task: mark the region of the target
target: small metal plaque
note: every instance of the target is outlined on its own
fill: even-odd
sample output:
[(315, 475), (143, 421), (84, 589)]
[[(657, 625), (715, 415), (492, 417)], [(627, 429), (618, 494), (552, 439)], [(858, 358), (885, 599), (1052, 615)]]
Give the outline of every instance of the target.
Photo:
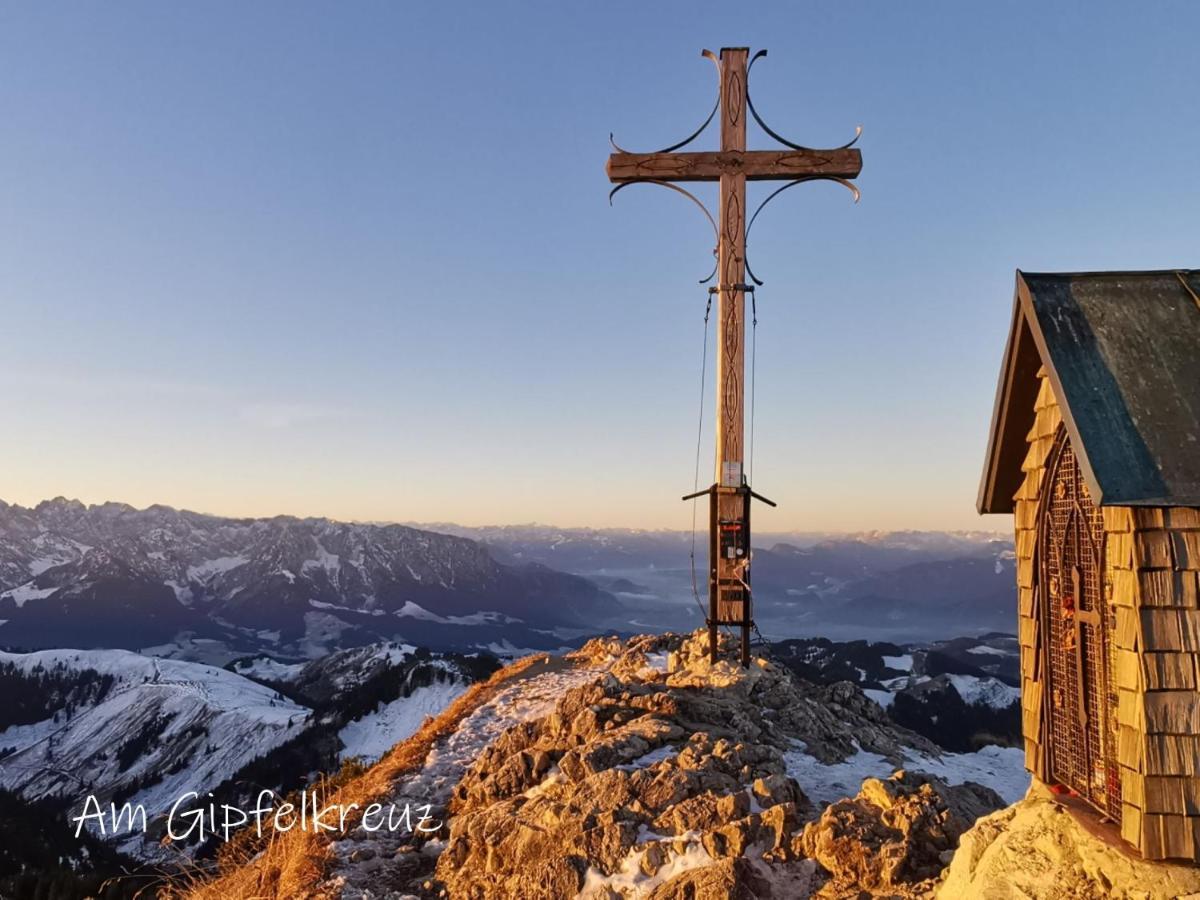
[(741, 487), (743, 482), (742, 475), (742, 465), (741, 461), (727, 461), (722, 464), (721, 485), (725, 487)]

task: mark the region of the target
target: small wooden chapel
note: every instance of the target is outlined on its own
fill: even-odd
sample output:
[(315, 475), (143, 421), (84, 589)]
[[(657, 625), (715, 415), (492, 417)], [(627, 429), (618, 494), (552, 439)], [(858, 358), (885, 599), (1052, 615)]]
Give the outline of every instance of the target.
[(1200, 278), (1198, 270), (1166, 271), (1041, 274), (1017, 272), (1011, 327), (999, 382), (978, 503), (980, 513), (1014, 513), (1026, 766), (1037, 779), (1089, 802), (1144, 858), (1200, 860)]

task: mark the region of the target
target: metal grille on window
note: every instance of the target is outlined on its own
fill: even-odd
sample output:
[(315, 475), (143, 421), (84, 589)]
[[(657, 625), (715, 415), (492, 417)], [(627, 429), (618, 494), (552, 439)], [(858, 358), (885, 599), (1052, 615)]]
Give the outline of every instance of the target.
[(1045, 494), (1039, 526), (1040, 580), (1049, 668), (1049, 762), (1051, 779), (1069, 788), (1118, 823), (1121, 815), (1120, 774), (1117, 758), (1116, 688), (1113, 677), (1113, 652), (1114, 612), (1104, 592), (1104, 531), (1102, 514), (1092, 501), (1064, 429), (1060, 429), (1049, 460)]

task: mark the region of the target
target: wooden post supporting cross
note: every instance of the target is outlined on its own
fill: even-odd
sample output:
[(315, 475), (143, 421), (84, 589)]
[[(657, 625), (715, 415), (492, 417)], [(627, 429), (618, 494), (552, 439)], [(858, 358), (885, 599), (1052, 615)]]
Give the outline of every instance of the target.
[[(716, 222), (718, 311), (715, 484), (704, 493), (710, 494), (709, 607), (708, 622), (712, 660), (716, 660), (718, 625), (735, 625), (741, 628), (741, 661), (748, 666), (752, 616), (750, 588), (750, 498), (764, 499), (750, 491), (744, 468), (745, 293), (754, 289), (746, 284), (746, 180), (789, 181), (783, 187), (809, 180), (835, 180), (858, 192), (848, 181), (861, 171), (861, 153), (850, 144), (831, 150), (814, 150), (786, 141), (764, 124), (755, 110), (748, 91), (748, 48), (723, 48), (719, 58), (707, 50), (703, 53), (718, 66), (720, 90), (716, 108), (699, 130), (684, 142), (654, 153), (630, 153), (619, 149), (608, 158), (607, 174), (618, 190), (630, 183), (649, 182), (671, 187), (702, 203), (674, 183), (719, 181), (719, 208)], [(719, 111), (721, 150), (714, 152), (677, 152), (703, 131)], [(765, 132), (785, 146), (783, 150), (755, 151), (746, 149), (747, 115), (752, 115)]]

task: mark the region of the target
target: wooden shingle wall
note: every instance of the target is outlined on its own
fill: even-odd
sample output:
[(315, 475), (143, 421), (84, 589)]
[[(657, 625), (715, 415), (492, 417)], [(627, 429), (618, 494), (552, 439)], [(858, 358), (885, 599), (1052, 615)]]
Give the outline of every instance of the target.
[(1040, 779), (1046, 779), (1044, 747), (1045, 721), (1042, 704), (1045, 675), (1042, 669), (1039, 599), (1035, 590), (1035, 552), (1037, 540), (1038, 502), (1046, 471), (1046, 464), (1062, 417), (1043, 368), (1038, 374), (1040, 385), (1037, 396), (1035, 422), (1027, 437), (1028, 449), (1023, 465), (1024, 479), (1015, 497), (1014, 515), (1018, 589), (1018, 626), (1021, 658), (1023, 731), (1027, 769)]
[(1110, 599), (1117, 607), (1115, 672), (1120, 690), (1119, 717), (1123, 799), (1122, 833), (1149, 858), (1200, 858), (1200, 683), (1200, 604), (1197, 600), (1200, 571), (1200, 511), (1192, 508), (1105, 508)]
[[(1148, 859), (1200, 859), (1200, 510), (1104, 506), (1105, 554), (1105, 592), (1116, 611), (1112, 673), (1117, 685), (1117, 756), (1121, 763), (1122, 835)], [(1026, 768), (1040, 779), (1046, 780), (1045, 723), (1041, 712), (1045, 679), (1036, 582), (1038, 507), (1046, 466), (1062, 416), (1044, 369), (1038, 373), (1039, 385), (1033, 426), (1028, 435), (1023, 481), (1015, 497), (1016, 574), (1021, 652), (1021, 694)]]
[[(1117, 743), (1122, 788), (1122, 835), (1148, 859), (1177, 858), (1200, 860), (1200, 509), (1103, 506), (1106, 541), (1105, 592), (1116, 613), (1113, 641), (1113, 675), (1118, 690)], [(1035, 587), (1038, 508), (1049, 455), (1062, 417), (1045, 372), (1041, 370), (1034, 425), (1028, 434), (1023, 482), (1014, 499), (1022, 681), (1023, 730), (1027, 767), (1038, 779), (1047, 779), (1045, 743), (1049, 738), (1043, 706), (1045, 682), (1039, 600)]]
[[(1144, 697), (1146, 680), (1140, 622), (1141, 605), (1134, 545), (1137, 535), (1135, 510), (1124, 507), (1104, 507), (1102, 511), (1106, 533), (1105, 578), (1107, 600), (1116, 606), (1115, 633), (1110, 636), (1113, 642), (1113, 674), (1118, 690), (1118, 758), (1121, 768), (1122, 804), (1122, 836), (1147, 856), (1160, 859), (1161, 853), (1154, 852), (1161, 839), (1160, 823), (1146, 812), (1146, 786), (1147, 742)], [(1166, 664), (1166, 657), (1156, 656), (1150, 665)], [(1147, 828), (1153, 832), (1147, 840)]]

